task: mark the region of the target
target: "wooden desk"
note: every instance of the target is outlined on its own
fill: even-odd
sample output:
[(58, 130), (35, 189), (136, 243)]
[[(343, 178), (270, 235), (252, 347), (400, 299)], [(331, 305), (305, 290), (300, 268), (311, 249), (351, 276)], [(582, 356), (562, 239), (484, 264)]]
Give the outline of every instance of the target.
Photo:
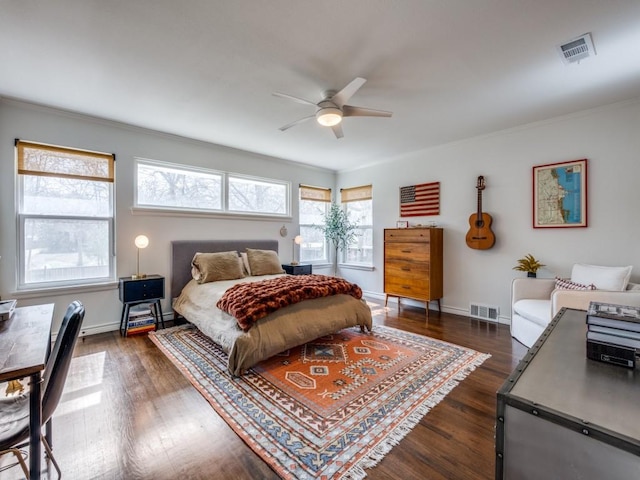
[(50, 304), (16, 308), (11, 318), (5, 321), (0, 321), (0, 382), (30, 377), (30, 453), (29, 460), (30, 478), (36, 480), (40, 479), (41, 457), (42, 390), (41, 392), (42, 374), (51, 348), (51, 329), (54, 305)]

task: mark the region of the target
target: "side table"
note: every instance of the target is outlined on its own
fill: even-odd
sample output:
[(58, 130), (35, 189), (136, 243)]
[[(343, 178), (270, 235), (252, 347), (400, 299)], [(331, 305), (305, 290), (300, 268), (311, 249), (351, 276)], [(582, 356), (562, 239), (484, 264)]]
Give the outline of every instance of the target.
[(164, 298), (165, 282), (165, 277), (158, 275), (149, 275), (143, 278), (134, 279), (130, 277), (121, 277), (119, 280), (119, 298), (123, 305), (120, 326), (120, 332), (125, 337), (127, 333), (130, 307), (145, 303), (151, 304), (151, 312), (155, 319), (155, 328), (157, 329), (160, 324), (165, 328), (161, 304), (160, 300)]
[(312, 264), (282, 264), (282, 267), (288, 275), (303, 275), (312, 274)]

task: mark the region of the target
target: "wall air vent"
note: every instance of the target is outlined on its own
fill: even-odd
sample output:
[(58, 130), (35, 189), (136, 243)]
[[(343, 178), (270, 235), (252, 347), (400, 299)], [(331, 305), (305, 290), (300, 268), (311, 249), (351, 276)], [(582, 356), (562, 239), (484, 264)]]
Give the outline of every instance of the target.
[(472, 303), (470, 305), (469, 313), (470, 317), (479, 319), (483, 320), (494, 321), (494, 322), (498, 321), (499, 313), (499, 307), (482, 304)]
[(578, 63), (583, 59), (596, 55), (590, 32), (579, 37), (557, 47), (562, 59), (565, 64)]

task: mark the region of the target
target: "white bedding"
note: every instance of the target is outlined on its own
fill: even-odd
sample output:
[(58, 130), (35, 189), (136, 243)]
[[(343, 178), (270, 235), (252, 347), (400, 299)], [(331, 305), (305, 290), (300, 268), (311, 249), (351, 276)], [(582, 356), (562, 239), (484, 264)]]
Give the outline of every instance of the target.
[(239, 279), (219, 281), (199, 284), (193, 279), (185, 286), (180, 295), (175, 301), (173, 306), (174, 310), (180, 314), (221, 347), (225, 353), (229, 354), (238, 336), (244, 333), (239, 327), (234, 317), (219, 309), (216, 305), (226, 290), (236, 284), (259, 281), (284, 276), (283, 274), (275, 275), (251, 276)]

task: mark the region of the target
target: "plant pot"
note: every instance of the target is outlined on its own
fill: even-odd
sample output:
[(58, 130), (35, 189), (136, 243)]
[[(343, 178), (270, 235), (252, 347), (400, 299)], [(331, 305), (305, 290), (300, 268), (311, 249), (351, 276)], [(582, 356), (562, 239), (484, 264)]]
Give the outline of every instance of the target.
[(527, 277), (530, 278), (536, 278), (536, 272), (527, 272)]

